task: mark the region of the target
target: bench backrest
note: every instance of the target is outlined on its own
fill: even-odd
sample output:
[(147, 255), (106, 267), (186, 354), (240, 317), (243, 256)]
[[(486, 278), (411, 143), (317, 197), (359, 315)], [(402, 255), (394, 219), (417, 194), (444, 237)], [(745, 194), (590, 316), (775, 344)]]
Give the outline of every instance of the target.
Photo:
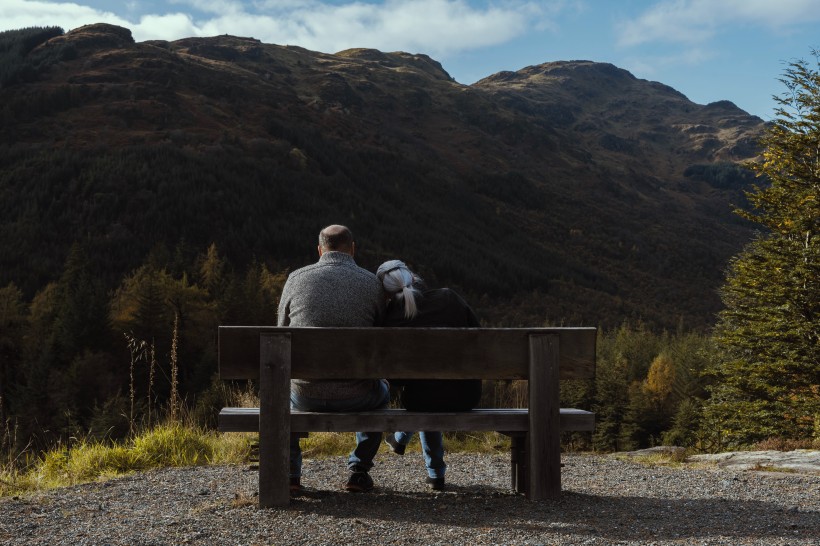
[(219, 372), (222, 379), (255, 379), (259, 377), (261, 334), (285, 334), (290, 338), (291, 377), (304, 379), (413, 378), (449, 379), (461, 378), (494, 379), (527, 379), (529, 375), (531, 336), (557, 336), (559, 351), (559, 373), (561, 379), (585, 379), (594, 377), (597, 328), (307, 328), (244, 326), (219, 326)]

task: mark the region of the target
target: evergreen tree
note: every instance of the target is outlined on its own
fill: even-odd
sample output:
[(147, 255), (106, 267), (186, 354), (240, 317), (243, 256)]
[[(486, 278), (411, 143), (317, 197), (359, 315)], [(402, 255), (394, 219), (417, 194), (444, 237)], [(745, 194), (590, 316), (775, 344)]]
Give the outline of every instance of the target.
[(689, 398), (682, 401), (677, 410), (672, 420), (672, 427), (663, 433), (662, 437), (664, 445), (674, 445), (688, 447), (702, 448), (702, 436), (699, 432), (701, 428), (701, 401), (696, 398)]
[(169, 288), (174, 281), (165, 270), (156, 268), (151, 265), (142, 265), (124, 280), (115, 292), (111, 302), (111, 314), (114, 330), (120, 334), (124, 332), (129, 333), (139, 339), (152, 343), (169, 338), (173, 316), (172, 312), (167, 303)]
[(172, 330), (177, 336), (176, 340), (180, 387), (183, 393), (191, 393), (207, 386), (210, 381), (211, 374), (216, 371), (216, 363), (214, 358), (203, 358), (203, 351), (213, 356), (216, 352), (216, 344), (215, 335), (218, 324), (215, 306), (210, 300), (207, 291), (194, 284), (189, 284), (187, 275), (183, 275), (181, 279), (175, 280), (169, 287), (167, 301), (175, 319), (172, 325)]
[(596, 424), (592, 439), (594, 448), (603, 451), (614, 451), (622, 448), (620, 441), (624, 435), (623, 430), (626, 411), (629, 401), (627, 375), (628, 362), (621, 355), (613, 358), (600, 359), (597, 366), (595, 379), (596, 401), (593, 407), (596, 417)]
[(631, 449), (648, 445), (649, 434), (644, 430), (641, 421), (641, 412), (647, 401), (640, 386), (646, 378), (652, 363), (668, 341), (667, 336), (660, 336), (649, 331), (644, 324), (631, 325), (625, 322), (617, 329), (604, 335), (599, 338), (593, 410), (596, 414), (596, 428), (593, 438), (594, 448), (605, 451)]
[[(109, 340), (108, 333), (107, 298), (86, 248), (79, 243), (71, 248), (59, 281), (49, 285), (35, 296), (29, 309), (29, 322), (24, 344), (27, 363), (14, 390), (14, 401), (20, 420), (20, 436), (26, 439), (37, 435), (37, 442), (48, 442), (54, 437), (65, 436), (76, 431), (77, 419), (93, 401), (83, 395), (96, 389), (89, 385), (82, 394), (73, 387), (84, 377), (102, 378), (110, 367), (110, 360), (104, 356)], [(93, 353), (99, 357), (90, 358)]]
[(8, 414), (8, 406), (12, 393), (12, 385), (17, 383), (21, 365), (23, 353), (22, 338), (24, 326), (26, 322), (26, 306), (24, 302), (22, 293), (15, 284), (11, 283), (0, 289), (0, 416)]
[(820, 71), (820, 51), (811, 51), (816, 61), (814, 66), (803, 60), (790, 63), (782, 79), (788, 91), (775, 99), (778, 103), (777, 115), (762, 143), (765, 149), (762, 162), (750, 165), (766, 182), (747, 194), (756, 210), (740, 214), (765, 226), (766, 230), (731, 262), (722, 297), (725, 305), (714, 334), (723, 352), (713, 371), (715, 380), (706, 412), (708, 418), (719, 425), (721, 437), (730, 445), (747, 444), (770, 437), (803, 439), (820, 437)]
[(86, 349), (95, 349), (105, 347), (107, 339), (106, 334), (109, 330), (108, 315), (108, 301), (105, 291), (97, 276), (92, 264), (88, 249), (80, 244), (74, 244), (71, 249), (57, 287), (56, 313), (50, 342), (54, 351), (58, 366), (66, 366), (75, 357)]
[(254, 260), (249, 265), (244, 277), (233, 277), (227, 286), (223, 297), (220, 303), (220, 322), (227, 325), (234, 324), (276, 325), (276, 313), (279, 298), (287, 276), (286, 271), (275, 274), (271, 273), (267, 266)]

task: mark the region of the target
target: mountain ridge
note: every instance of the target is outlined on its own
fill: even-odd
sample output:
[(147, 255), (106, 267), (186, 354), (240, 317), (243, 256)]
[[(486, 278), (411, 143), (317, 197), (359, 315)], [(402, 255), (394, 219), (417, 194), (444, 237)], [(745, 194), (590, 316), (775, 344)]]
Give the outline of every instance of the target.
[(0, 284), (14, 281), (32, 292), (57, 275), (70, 243), (85, 237), (106, 257), (112, 281), (137, 264), (156, 243), (173, 247), (181, 239), (201, 250), (213, 241), (240, 264), (254, 257), (289, 269), (309, 262), (317, 230), (331, 222), (348, 223), (360, 237), (360, 262), (371, 269), (384, 259), (405, 258), (434, 284), (452, 285), (469, 296), (488, 323), (513, 325), (564, 322), (611, 325), (630, 318), (666, 328), (708, 326), (720, 304), (717, 292), (727, 260), (753, 235), (750, 226), (732, 214), (752, 180), (733, 165), (756, 157), (756, 141), (766, 124), (726, 101), (698, 106), (665, 84), (641, 80), (613, 65), (588, 61), (555, 61), (491, 75), (469, 86), (455, 82), (438, 62), (424, 55), (352, 48), (332, 55), (232, 36), (135, 43), (128, 29), (97, 23), (48, 39), (25, 54), (23, 59), (48, 58), (36, 75), (1, 87), (3, 129), (0, 143), (5, 169), (0, 182), (3, 199), (0, 245), (11, 250), (0, 261)]

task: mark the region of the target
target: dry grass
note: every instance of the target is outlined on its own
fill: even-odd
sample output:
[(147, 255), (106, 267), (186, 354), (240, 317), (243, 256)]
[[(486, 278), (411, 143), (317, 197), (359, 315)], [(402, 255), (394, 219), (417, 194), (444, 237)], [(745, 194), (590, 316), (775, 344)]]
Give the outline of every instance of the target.
[(800, 449), (820, 449), (820, 438), (814, 439), (807, 438), (798, 440), (773, 437), (759, 442), (750, 447), (752, 451), (779, 451), (783, 452), (792, 451)]
[(446, 450), (453, 452), (488, 453), (508, 452), (511, 444), (509, 437), (497, 432), (486, 431), (488, 432), (456, 432), (444, 434), (444, 442)]
[(666, 450), (635, 454), (625, 453), (617, 454), (615, 457), (620, 460), (626, 460), (649, 466), (660, 466), (675, 467), (682, 466), (691, 453), (687, 450), (681, 449), (670, 449)]
[(355, 437), (353, 433), (316, 432), (311, 434), (306, 438), (301, 438), (300, 443), (302, 448), (303, 456), (309, 458), (324, 458), (347, 454), (355, 447)]
[[(510, 446), (509, 438), (496, 432), (455, 432), (444, 434), (444, 443), (446, 452), (492, 453), (507, 452)], [(302, 438), (301, 443), (304, 458), (322, 458), (346, 455), (355, 447), (355, 435), (350, 433), (316, 432), (310, 434), (308, 438)], [(414, 435), (408, 447), (412, 451), (419, 443), (418, 435)]]
[(236, 493), (231, 505), (232, 508), (255, 507), (257, 506), (259, 501), (257, 496), (250, 495), (242, 491)]
[(755, 471), (767, 472), (778, 473), (797, 473), (798, 471), (794, 469), (790, 468), (779, 467), (774, 465), (768, 465), (758, 464), (752, 469)]
[(151, 468), (246, 462), (250, 452), (250, 443), (247, 435), (235, 434), (222, 434), (177, 424), (158, 425), (125, 442), (104, 442), (92, 440), (77, 441), (71, 448), (58, 447), (47, 452), (26, 468), (20, 469), (15, 466), (8, 466), (0, 470), (0, 496), (4, 496), (105, 479)]

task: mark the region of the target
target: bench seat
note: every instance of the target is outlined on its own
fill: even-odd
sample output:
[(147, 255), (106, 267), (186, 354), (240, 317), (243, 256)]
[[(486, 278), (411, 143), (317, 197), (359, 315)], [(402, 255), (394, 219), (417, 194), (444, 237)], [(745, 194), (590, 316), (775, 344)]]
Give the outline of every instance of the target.
[[(306, 412), (291, 410), (291, 432), (350, 432), (370, 430), (391, 431), (413, 431), (428, 430), (451, 431), (488, 431), (525, 432), (529, 430), (528, 409), (476, 409), (465, 412), (412, 412), (402, 409), (386, 409), (382, 410), (350, 413), (328, 412)], [(224, 432), (259, 432), (259, 408), (225, 407), (219, 414), (219, 431)], [(594, 431), (594, 413), (571, 408), (560, 408), (560, 430), (565, 431)]]

